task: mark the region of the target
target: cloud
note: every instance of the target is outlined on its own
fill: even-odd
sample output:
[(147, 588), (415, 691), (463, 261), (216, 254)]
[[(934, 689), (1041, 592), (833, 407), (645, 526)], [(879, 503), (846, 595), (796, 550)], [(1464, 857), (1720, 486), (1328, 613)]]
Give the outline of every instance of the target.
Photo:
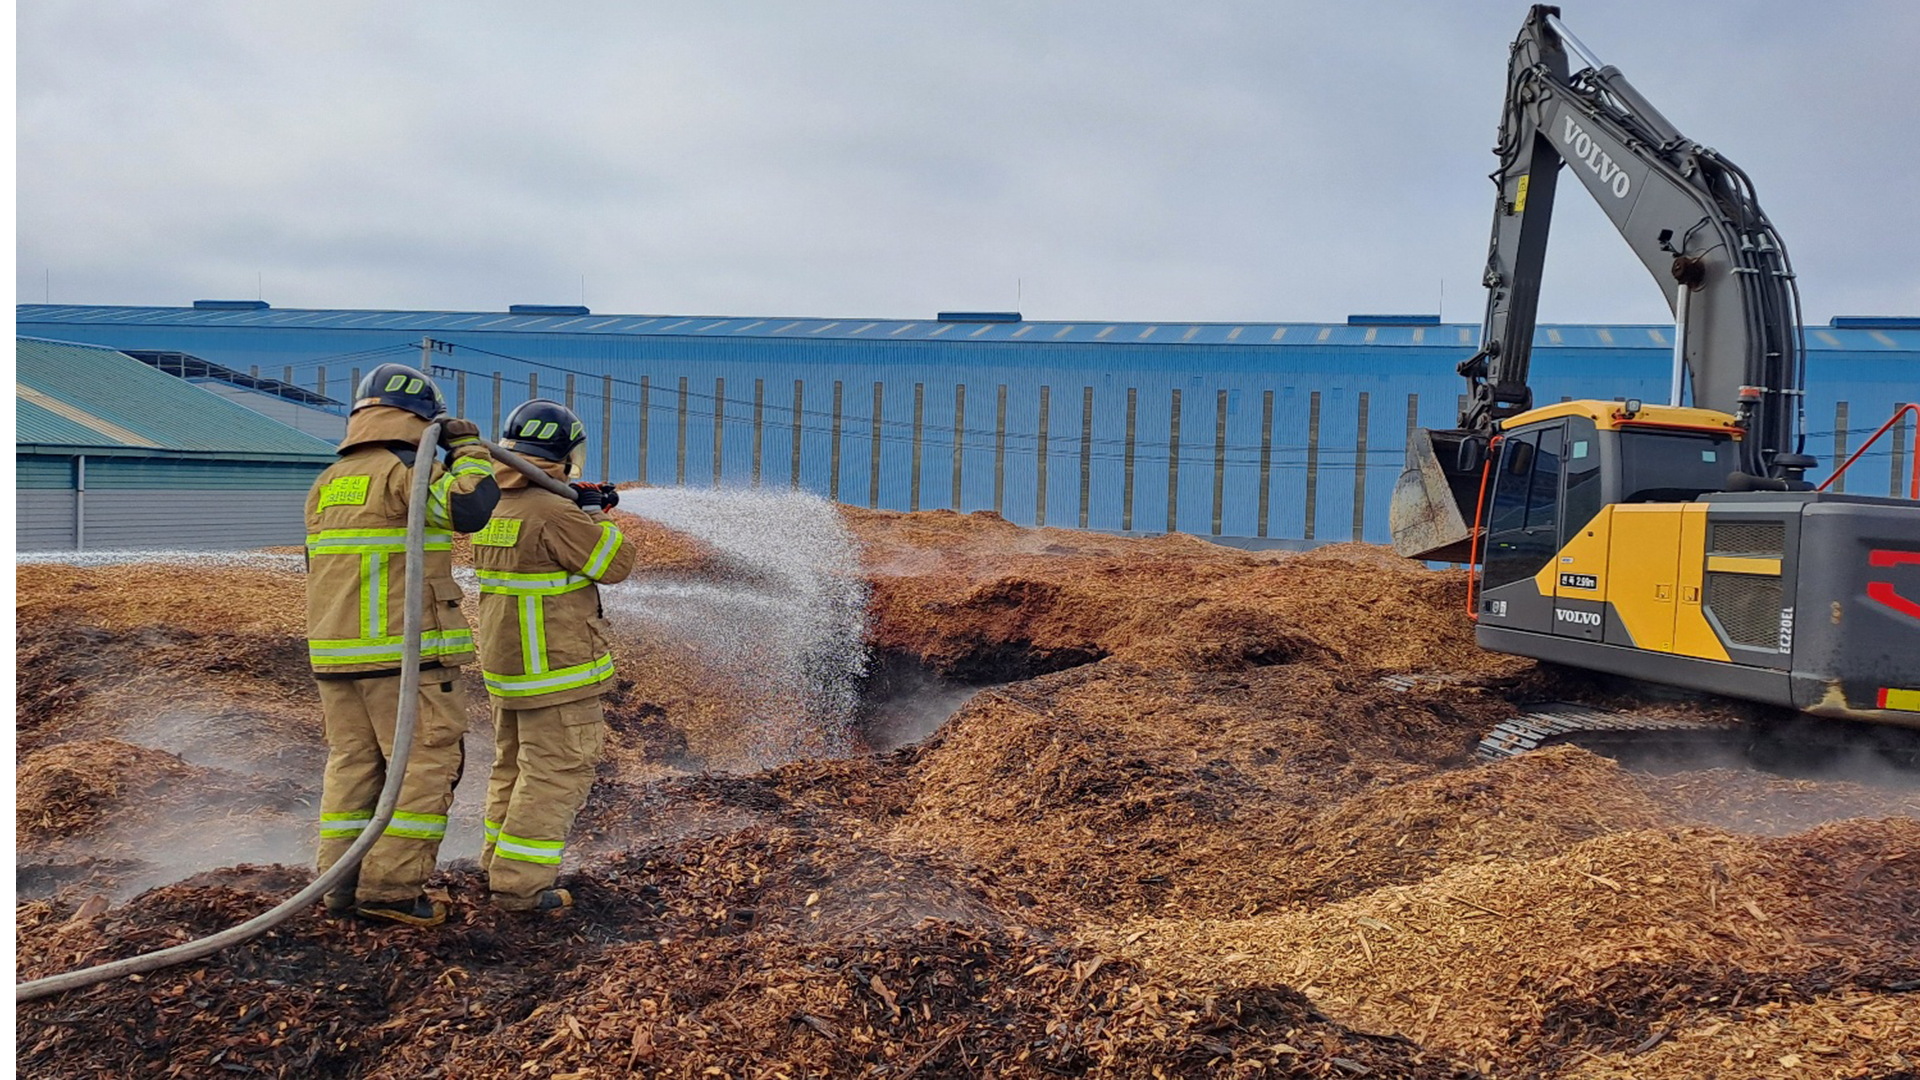
[[(1476, 319), (1492, 191), (1487, 179), (1508, 49), (1524, 5), (1240, 3), (1157, 4), (589, 3), (540, 8), (502, 3), (263, 5), (219, 1), (189, 6), (129, 2), (109, 21), (67, 5), (28, 5), (18, 14), (18, 298), (62, 302), (169, 304), (262, 291), (277, 306), (493, 309), (511, 302), (577, 302), (620, 312), (914, 317), (945, 308), (1022, 306), (1031, 318), (1331, 320), (1356, 311), (1434, 311), (1444, 282), (1448, 319)], [(1920, 38), (1920, 9), (1892, 0), (1815, 8), (1756, 0), (1673, 5), (1637, 0), (1566, 13), (1582, 41), (1625, 71), (1680, 128), (1744, 165), (1796, 257), (1810, 314), (1920, 311), (1920, 267), (1910, 249), (1920, 215), (1905, 195), (1920, 154), (1911, 144), (1920, 90), (1906, 44)], [(1555, 321), (1663, 320), (1663, 297), (1595, 209), (1564, 186), (1541, 315)]]

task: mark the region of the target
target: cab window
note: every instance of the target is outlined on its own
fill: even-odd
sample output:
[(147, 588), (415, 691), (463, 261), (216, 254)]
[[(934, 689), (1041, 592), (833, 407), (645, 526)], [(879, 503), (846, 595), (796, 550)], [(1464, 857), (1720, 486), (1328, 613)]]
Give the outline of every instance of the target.
[(1600, 512), (1603, 502), (1597, 427), (1588, 417), (1571, 417), (1568, 422), (1564, 460), (1565, 482), (1563, 500), (1561, 541), (1563, 546)]
[(1530, 487), (1534, 459), (1538, 444), (1538, 432), (1529, 433), (1503, 439), (1487, 528), (1490, 533), (1506, 532), (1523, 528), (1526, 522), (1527, 498)]
[(1562, 425), (1519, 433), (1504, 440), (1493, 491), (1484, 550), (1485, 566), (1482, 579), (1488, 589), (1532, 577), (1551, 559), (1558, 548), (1562, 455), (1566, 443)]
[(1563, 433), (1561, 428), (1557, 427), (1539, 432), (1539, 441), (1528, 491), (1527, 527), (1529, 531), (1546, 530), (1557, 537), (1559, 520), (1559, 489), (1562, 464)]
[(1620, 439), (1622, 467), (1622, 503), (1691, 501), (1703, 494), (1725, 490), (1729, 474), (1737, 464), (1736, 446), (1730, 434), (1711, 432), (1698, 433), (1644, 428), (1623, 430)]

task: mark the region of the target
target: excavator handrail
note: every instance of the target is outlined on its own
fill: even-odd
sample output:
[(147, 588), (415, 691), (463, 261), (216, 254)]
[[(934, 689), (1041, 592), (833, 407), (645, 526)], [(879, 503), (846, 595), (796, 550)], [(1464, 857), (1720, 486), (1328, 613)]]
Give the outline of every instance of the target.
[(1899, 406), (1888, 420), (1878, 429), (1841, 465), (1814, 490), (1825, 491), (1832, 484), (1884, 434), (1896, 427), (1905, 415), (1911, 412), (1915, 418), (1915, 440), (1912, 476), (1910, 480), (1908, 498), (1920, 501), (1920, 404), (1908, 403)]
[[(1481, 527), (1486, 500), (1486, 489), (1495, 456), (1494, 451), (1504, 439), (1497, 435), (1490, 438), (1483, 465), (1476, 505), (1474, 525), (1469, 537), (1468, 564), (1467, 614), (1470, 621), (1477, 622), (1478, 616), (1475, 604), (1475, 584), (1479, 576), (1473, 572), (1475, 566), (1484, 560), (1484, 552), (1481, 546)], [(1482, 556), (1476, 560), (1475, 554)]]

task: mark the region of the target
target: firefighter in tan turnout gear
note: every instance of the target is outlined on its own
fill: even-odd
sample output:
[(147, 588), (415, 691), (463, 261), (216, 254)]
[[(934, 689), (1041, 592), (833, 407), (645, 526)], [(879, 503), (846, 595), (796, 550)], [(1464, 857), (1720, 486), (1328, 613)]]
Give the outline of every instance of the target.
[[(554, 887), (570, 827), (590, 788), (605, 736), (601, 698), (615, 671), (597, 584), (624, 581), (633, 567), (635, 551), (603, 513), (618, 501), (611, 485), (574, 484), (574, 501), (534, 485), (517, 471), (496, 469), (501, 498), (490, 525), (471, 539), (481, 592), (480, 633), (482, 671), (492, 705), (497, 750), (488, 791), (482, 860), (494, 904), (510, 911), (560, 910), (573, 904), (569, 890)], [(584, 427), (571, 409), (537, 398), (518, 407), (507, 420), (500, 444), (546, 469), (555, 479), (576, 480), (584, 460)]]
[(418, 441), (429, 423), (446, 412), (440, 391), (425, 375), (402, 364), (382, 364), (367, 375), (357, 389), (339, 459), (319, 476), (307, 500), (307, 619), (310, 657), (322, 702), (329, 755), (324, 773), (318, 862), (322, 872), (338, 861), (373, 817), (393, 748), (401, 682), (407, 517), (414, 468), (423, 464), (433, 470), (426, 516), (420, 699), (416, 730), (393, 820), (350, 878), (326, 897), (327, 910), (422, 926), (444, 922), (447, 907), (424, 896), (423, 886), (434, 869), (462, 760), (467, 717), (458, 686), (459, 667), (475, 654), (451, 568), (452, 532), (473, 532), (486, 524), (500, 494), (475, 423), (445, 418), (439, 438), (450, 464), (414, 462)]

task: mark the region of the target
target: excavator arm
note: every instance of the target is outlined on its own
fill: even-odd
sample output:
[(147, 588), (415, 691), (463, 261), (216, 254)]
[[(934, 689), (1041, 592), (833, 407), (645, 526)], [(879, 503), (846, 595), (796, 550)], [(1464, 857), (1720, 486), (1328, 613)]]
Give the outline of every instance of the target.
[(1394, 499), (1395, 544), (1403, 554), (1432, 558), (1469, 558), (1475, 472), (1500, 422), (1533, 408), (1529, 370), (1540, 285), (1559, 174), (1563, 166), (1594, 198), (1660, 287), (1675, 315), (1675, 365), (1671, 404), (1681, 404), (1682, 388), (1690, 382), (1691, 404), (1737, 414), (1745, 430), (1738, 477), (1729, 486), (1785, 486), (1813, 464), (1800, 444), (1804, 367), (1797, 290), (1784, 244), (1760, 208), (1745, 173), (1717, 153), (1686, 138), (1612, 66), (1602, 64), (1564, 29), (1556, 7), (1535, 4), (1512, 48), (1493, 179), (1497, 192), (1484, 284), (1489, 291), (1479, 350), (1457, 367), (1470, 386), (1458, 429), (1430, 432), (1409, 449), (1409, 469)]

